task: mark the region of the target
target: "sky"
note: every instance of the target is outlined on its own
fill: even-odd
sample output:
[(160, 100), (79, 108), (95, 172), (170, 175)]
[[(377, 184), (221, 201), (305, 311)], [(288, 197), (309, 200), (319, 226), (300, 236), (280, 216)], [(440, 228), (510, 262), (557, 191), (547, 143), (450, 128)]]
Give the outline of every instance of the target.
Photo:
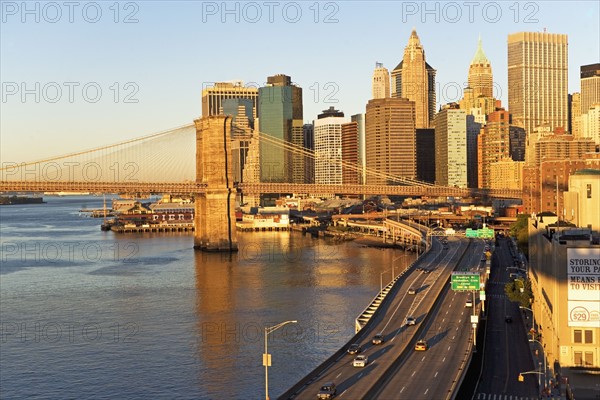
[(600, 62), (600, 0), (589, 1), (458, 1), (454, 2), (414, 1), (286, 1), (226, 2), (219, 1), (41, 2), (1, 1), (0, 50), (0, 71), (2, 86), (0, 109), (0, 160), (2, 164), (35, 160), (110, 144), (189, 124), (201, 116), (201, 90), (214, 82), (241, 80), (247, 85), (262, 86), (268, 76), (282, 73), (291, 76), (293, 82), (303, 88), (304, 121), (311, 122), (323, 110), (333, 106), (348, 116), (363, 112), (371, 94), (371, 80), (376, 61), (380, 62), (391, 71), (401, 60), (412, 29), (416, 29), (425, 50), (426, 61), (437, 70), (437, 104), (457, 101), (465, 84), (469, 65), (481, 35), (484, 50), (492, 65), (497, 97), (507, 106), (507, 34), (524, 31), (568, 34), (569, 47), (569, 93), (579, 91), (579, 66)]

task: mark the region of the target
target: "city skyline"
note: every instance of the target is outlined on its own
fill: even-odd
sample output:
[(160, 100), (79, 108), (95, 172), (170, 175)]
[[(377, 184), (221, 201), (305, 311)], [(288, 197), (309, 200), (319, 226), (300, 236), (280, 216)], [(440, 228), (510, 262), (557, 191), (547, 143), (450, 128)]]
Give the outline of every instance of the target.
[[(410, 32), (415, 28), (427, 53), (427, 61), (437, 69), (437, 106), (461, 99), (462, 93), (451, 93), (465, 86), (469, 66), (481, 34), (486, 54), (494, 69), (494, 81), (503, 91), (498, 97), (507, 106), (506, 42), (509, 34), (524, 31), (543, 31), (566, 34), (569, 40), (568, 93), (579, 92), (579, 66), (598, 62), (598, 42), (588, 39), (598, 37), (598, 3), (581, 1), (573, 5), (537, 3), (537, 9), (524, 9), (522, 3), (517, 24), (509, 4), (500, 4), (503, 17), (493, 24), (478, 12), (470, 24), (465, 10), (461, 21), (452, 23), (448, 10), (441, 5), (438, 22), (432, 15), (408, 14), (407, 3), (382, 3), (389, 12), (382, 13), (365, 2), (319, 3), (319, 23), (314, 23), (315, 14), (304, 3), (303, 18), (295, 24), (282, 20), (279, 13), (272, 24), (265, 20), (252, 23), (246, 21), (248, 14), (241, 15), (238, 24), (230, 14), (222, 23), (220, 14), (203, 13), (202, 3), (169, 6), (161, 3), (140, 3), (134, 16), (139, 22), (132, 24), (114, 23), (114, 11), (105, 8), (102, 21), (95, 25), (74, 17), (76, 22), (49, 23), (45, 14), (36, 23), (31, 16), (22, 24), (20, 14), (13, 15), (3, 10), (1, 65), (3, 86), (1, 152), (2, 162), (27, 161), (112, 143), (189, 123), (201, 115), (201, 90), (215, 82), (238, 80), (262, 86), (268, 76), (281, 73), (289, 75), (304, 91), (304, 122), (313, 121), (321, 110), (334, 106), (350, 115), (364, 112), (370, 96), (373, 65), (378, 61), (391, 70), (398, 63)], [(81, 89), (88, 83), (94, 83), (102, 89), (102, 98), (96, 104), (83, 99)], [(11, 94), (14, 84), (31, 89), (40, 84), (38, 103), (34, 94), (26, 95), (23, 103), (21, 93)], [(256, 58), (261, 43), (268, 39), (279, 49), (271, 55)], [(205, 34), (213, 30), (221, 40), (199, 40), (194, 34)], [(245, 44), (239, 33), (251, 28), (255, 34), (252, 41)], [(158, 25), (168, 27), (174, 38), (153, 31)], [(76, 82), (73, 102), (68, 102), (69, 82)], [(62, 98), (52, 103), (56, 96), (51, 82), (62, 88)], [(358, 47), (361, 52), (354, 63), (345, 62)], [(131, 15), (135, 9), (121, 9), (120, 21)], [(578, 25), (563, 25), (570, 16), (578, 16)], [(357, 24), (378, 29), (355, 30)], [(380, 44), (372, 40), (380, 35), (387, 37)], [(332, 38), (331, 45), (314, 46), (316, 42), (325, 43)], [(327, 16), (339, 22), (324, 23)], [(328, 4), (336, 4), (338, 8), (323, 8)], [(313, 62), (320, 57), (327, 62)]]

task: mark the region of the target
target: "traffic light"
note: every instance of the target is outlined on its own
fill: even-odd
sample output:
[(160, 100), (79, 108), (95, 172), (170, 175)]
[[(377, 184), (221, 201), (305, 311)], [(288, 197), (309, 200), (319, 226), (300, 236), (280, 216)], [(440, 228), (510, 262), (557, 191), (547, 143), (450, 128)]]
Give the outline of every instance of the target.
[(524, 380), (524, 376), (521, 374), (519, 374), (518, 379), (519, 382), (523, 382)]

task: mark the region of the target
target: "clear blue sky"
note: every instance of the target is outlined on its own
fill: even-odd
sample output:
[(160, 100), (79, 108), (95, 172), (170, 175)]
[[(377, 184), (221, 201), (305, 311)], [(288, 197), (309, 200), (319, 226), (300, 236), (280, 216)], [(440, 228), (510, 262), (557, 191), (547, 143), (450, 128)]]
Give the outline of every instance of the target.
[[(262, 84), (270, 74), (285, 73), (304, 90), (304, 119), (311, 122), (321, 110), (333, 105), (348, 115), (363, 112), (371, 92), (371, 76), (376, 62), (382, 62), (391, 71), (401, 59), (412, 28), (416, 28), (426, 51), (427, 62), (437, 69), (438, 104), (457, 100), (457, 87), (464, 85), (470, 61), (475, 53), (478, 35), (482, 36), (485, 53), (492, 62), (495, 83), (502, 89), (499, 96), (506, 106), (507, 52), (507, 34), (522, 31), (542, 31), (569, 34), (569, 92), (579, 91), (579, 66), (600, 61), (599, 0), (592, 1), (506, 2), (409, 2), (315, 1), (229, 2), (225, 11), (222, 2), (181, 1), (177, 2), (146, 1), (128, 2), (79, 2), (72, 9), (62, 3), (29, 2), (25, 11), (21, 2), (2, 2), (1, 48), (0, 59), (2, 89), (0, 145), (2, 162), (26, 161), (108, 144), (190, 123), (201, 115), (201, 91), (203, 86), (216, 81), (240, 80)], [(32, 92), (23, 96), (23, 88)]]

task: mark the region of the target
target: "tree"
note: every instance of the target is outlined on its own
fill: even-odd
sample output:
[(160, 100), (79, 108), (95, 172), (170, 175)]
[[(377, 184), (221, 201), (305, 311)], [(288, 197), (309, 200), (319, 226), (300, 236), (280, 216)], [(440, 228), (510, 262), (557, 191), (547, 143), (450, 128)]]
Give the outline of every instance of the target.
[(505, 285), (505, 292), (510, 302), (517, 302), (521, 306), (529, 308), (533, 300), (533, 293), (531, 287), (531, 283), (529, 280), (521, 279), (515, 279), (514, 281), (510, 282)]
[(529, 236), (528, 231), (528, 220), (530, 216), (529, 214), (520, 214), (517, 216), (517, 220), (510, 228), (510, 235), (516, 238), (518, 247), (521, 252), (528, 258), (528, 240)]

